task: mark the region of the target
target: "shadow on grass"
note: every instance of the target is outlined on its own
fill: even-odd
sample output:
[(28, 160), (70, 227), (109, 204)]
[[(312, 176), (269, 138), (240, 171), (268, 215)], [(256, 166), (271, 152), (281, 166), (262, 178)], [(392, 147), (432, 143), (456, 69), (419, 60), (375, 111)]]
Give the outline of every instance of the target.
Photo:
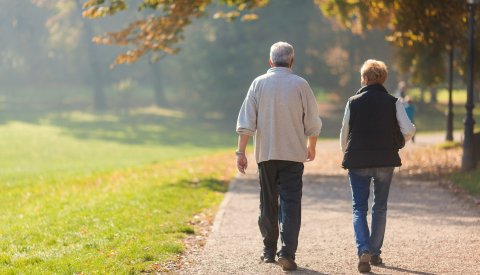
[[(140, 107), (136, 109), (125, 109), (102, 113), (89, 112), (84, 108), (73, 105), (64, 105), (60, 102), (56, 105), (47, 105), (54, 103), (31, 100), (27, 102), (18, 102), (14, 105), (5, 104), (0, 111), (0, 125), (12, 121), (20, 121), (33, 124), (48, 124), (62, 128), (64, 134), (80, 139), (96, 139), (128, 144), (177, 145), (188, 145), (200, 147), (219, 147), (234, 146), (236, 137), (235, 126), (237, 110), (233, 111), (230, 117), (214, 119), (205, 119), (196, 114), (185, 115), (178, 111), (162, 109), (151, 107)], [(417, 127), (420, 132), (426, 131), (441, 130), (445, 129), (445, 105), (419, 105), (416, 120)], [(343, 104), (339, 105), (332, 103), (330, 107), (320, 113), (323, 123), (321, 138), (338, 138), (342, 121), (344, 108)], [(455, 128), (463, 127), (462, 121), (465, 113), (463, 106), (455, 106)], [(476, 119), (480, 120), (478, 107), (476, 113)]]
[[(2, 112), (0, 124), (4, 124), (10, 121), (19, 121), (34, 124), (47, 124), (61, 128), (64, 134), (80, 139), (95, 139), (135, 145), (145, 144), (158, 145), (187, 145), (212, 148), (228, 147), (234, 146), (236, 142), (236, 135), (235, 130), (236, 118), (230, 117), (219, 119), (205, 119), (191, 115), (180, 117), (147, 113), (118, 113), (108, 112), (101, 114), (90, 112), (73, 111), (45, 112), (39, 111), (29, 112)], [(341, 122), (341, 110), (322, 117), (323, 124), (321, 138), (338, 138)]]
[(174, 183), (175, 186), (181, 186), (185, 188), (200, 188), (207, 189), (212, 191), (224, 193), (227, 192), (228, 188), (228, 182), (215, 178), (211, 177), (213, 178), (207, 178), (187, 180), (183, 180), (179, 182)]
[(214, 147), (231, 146), (234, 142), (234, 138), (235, 133), (233, 127), (227, 129), (223, 122), (212, 120), (205, 120), (190, 118), (182, 118), (166, 117), (154, 115), (122, 115), (113, 118), (112, 120), (106, 119), (99, 119), (91, 121), (79, 121), (67, 116), (55, 116), (50, 119), (51, 123), (66, 130), (67, 133), (81, 139), (99, 139), (130, 144), (154, 144), (177, 145), (188, 145), (204, 147)]
[(230, 119), (223, 120), (198, 118), (193, 116), (169, 115), (154, 113), (136, 113), (130, 112), (116, 113), (110, 112), (101, 114), (90, 112), (71, 111), (55, 112), (31, 111), (21, 112), (8, 112), (3, 111), (0, 120), (0, 124), (4, 124), (10, 121), (18, 121), (33, 124), (46, 124), (61, 128), (64, 134), (80, 139), (95, 139), (135, 145), (141, 144), (162, 145), (182, 145), (213, 148), (231, 146), (235, 144), (235, 123)]

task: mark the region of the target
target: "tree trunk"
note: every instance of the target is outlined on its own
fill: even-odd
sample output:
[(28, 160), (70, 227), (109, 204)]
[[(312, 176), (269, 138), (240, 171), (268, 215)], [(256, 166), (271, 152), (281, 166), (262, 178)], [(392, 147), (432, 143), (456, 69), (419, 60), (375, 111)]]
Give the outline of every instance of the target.
[(425, 89), (426, 88), (422, 87), (420, 89), (420, 104), (423, 105), (425, 104)]
[(449, 69), (448, 88), (449, 86), (448, 95), (448, 104), (447, 119), (446, 136), (446, 140), (449, 141), (453, 141), (453, 102), (452, 98), (453, 88), (453, 71), (454, 47), (450, 45), (449, 54)]
[(162, 79), (161, 69), (161, 65), (157, 62), (150, 63), (150, 64), (152, 76), (152, 83), (154, 91), (154, 96), (155, 102), (158, 107), (168, 107), (169, 105), (166, 99), (164, 91), (164, 87)]
[(480, 103), (480, 81), (476, 80), (475, 82), (474, 80), (474, 87), (477, 87), (477, 92), (473, 91), (473, 94), (475, 98), (475, 101), (478, 103)]
[(76, 0), (77, 8), (79, 11), (80, 19), (83, 23), (83, 42), (85, 46), (88, 62), (90, 69), (90, 76), (88, 81), (91, 86), (93, 90), (93, 105), (95, 111), (105, 111), (107, 106), (106, 102), (106, 98), (104, 90), (104, 77), (102, 71), (101, 65), (99, 63), (99, 56), (97, 48), (91, 40), (94, 35), (91, 25), (86, 20), (81, 17), (81, 10), (82, 4), (80, 0)]
[(437, 88), (435, 87), (431, 87), (430, 90), (430, 103), (436, 103), (438, 102), (437, 95)]

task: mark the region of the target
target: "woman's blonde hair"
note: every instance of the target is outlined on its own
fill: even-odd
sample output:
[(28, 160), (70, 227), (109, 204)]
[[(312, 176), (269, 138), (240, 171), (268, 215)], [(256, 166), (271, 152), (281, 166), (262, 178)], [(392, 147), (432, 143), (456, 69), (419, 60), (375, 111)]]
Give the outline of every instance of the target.
[(372, 59), (367, 59), (362, 66), (360, 71), (362, 79), (363, 80), (364, 76), (367, 80), (369, 82), (365, 84), (373, 84), (378, 83), (383, 84), (385, 81), (387, 77), (388, 73), (387, 67), (384, 62)]

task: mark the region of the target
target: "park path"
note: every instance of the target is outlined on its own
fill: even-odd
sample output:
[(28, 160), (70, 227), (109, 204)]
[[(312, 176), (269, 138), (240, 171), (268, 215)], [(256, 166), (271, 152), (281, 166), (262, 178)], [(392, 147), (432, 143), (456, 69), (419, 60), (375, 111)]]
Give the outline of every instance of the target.
[[(480, 213), (478, 207), (457, 197), (434, 181), (408, 180), (397, 175), (393, 180), (390, 193), (388, 218), (386, 236), (383, 249), (384, 267), (372, 267), (372, 274), (480, 274)], [(357, 261), (351, 222), (351, 195), (345, 171), (337, 167), (341, 157), (337, 141), (323, 141), (318, 144), (316, 161), (305, 165), (304, 185), (302, 207), (302, 225), (297, 255), (298, 271), (290, 272), (297, 274), (356, 274)], [(259, 189), (254, 165), (250, 165), (250, 169), (246, 176), (239, 176), (233, 181), (216, 217), (212, 230), (203, 249), (189, 255), (179, 274), (285, 274), (277, 264), (264, 264), (259, 259), (262, 250), (262, 243), (257, 225)], [(419, 136), (415, 145), (409, 143), (405, 150), (413, 150), (417, 147), (427, 145), (434, 141), (443, 139), (435, 136)]]

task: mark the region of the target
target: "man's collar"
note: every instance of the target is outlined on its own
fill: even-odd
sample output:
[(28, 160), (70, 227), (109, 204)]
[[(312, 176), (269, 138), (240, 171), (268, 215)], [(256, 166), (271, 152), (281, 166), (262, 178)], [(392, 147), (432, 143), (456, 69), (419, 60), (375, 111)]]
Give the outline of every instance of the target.
[(283, 72), (292, 73), (292, 69), (291, 68), (283, 67), (270, 67), (272, 68), (268, 69), (267, 73), (276, 72)]

